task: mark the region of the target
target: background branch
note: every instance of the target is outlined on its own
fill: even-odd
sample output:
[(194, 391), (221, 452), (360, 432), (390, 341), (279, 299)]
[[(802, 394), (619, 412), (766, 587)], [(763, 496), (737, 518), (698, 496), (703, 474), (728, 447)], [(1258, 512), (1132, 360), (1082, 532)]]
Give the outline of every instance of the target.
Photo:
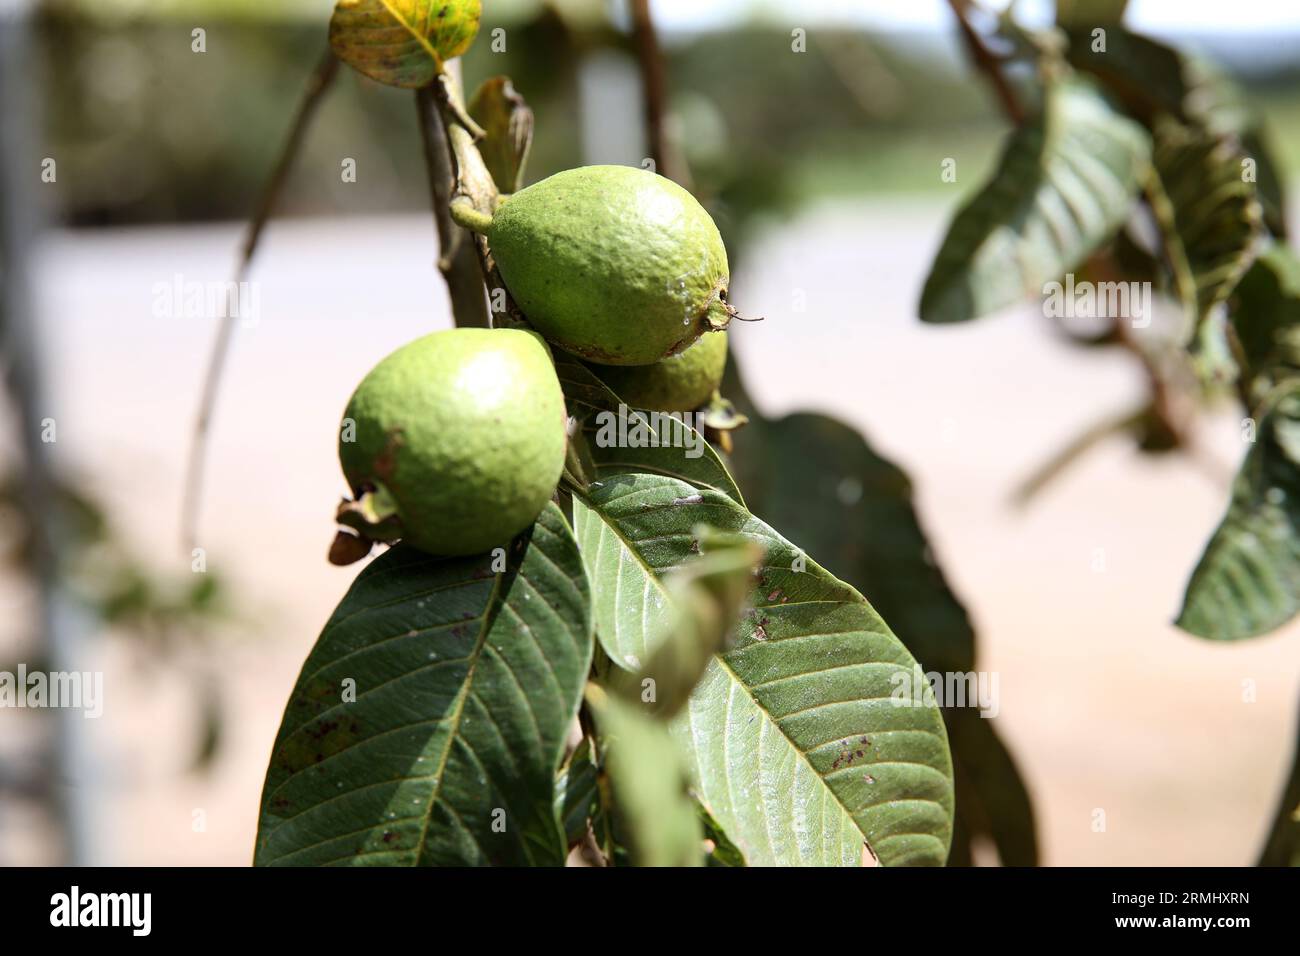
[(1019, 126), (1025, 122), (1025, 114), (1014, 91), (1002, 70), (1000, 60), (987, 46), (969, 21), (970, 0), (948, 0), (957, 20), (968, 51), (976, 67), (985, 74), (992, 85), (1005, 113), (1012, 123)]
[[(244, 281), (266, 225), (319, 103), (337, 75), (339, 62), (328, 48), (310, 77), (287, 137), (270, 178), (264, 188), (248, 225), (235, 272), (235, 290)], [(210, 355), (193, 436), (184, 487), (182, 509), (182, 544), (187, 551), (195, 546), (210, 426), (234, 331), (235, 319), (231, 312), (231, 294), (228, 286), (217, 335)]]
[(662, 53), (648, 0), (631, 0), (633, 32), (641, 80), (647, 145), (657, 172), (691, 190), (689, 171), (684, 157), (667, 128), (667, 97), (665, 72)]

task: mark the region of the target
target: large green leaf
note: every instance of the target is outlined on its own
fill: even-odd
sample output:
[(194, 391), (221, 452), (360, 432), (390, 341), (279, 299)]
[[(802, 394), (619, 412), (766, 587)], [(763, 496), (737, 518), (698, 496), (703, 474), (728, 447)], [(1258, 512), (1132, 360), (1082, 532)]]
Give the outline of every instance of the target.
[(1045, 284), (1072, 270), (1115, 233), (1127, 217), (1150, 156), (1150, 139), (1139, 125), (1115, 112), (1095, 90), (1081, 82), (1059, 82), (1049, 87), (1041, 113), (1012, 133), (994, 176), (957, 214), (937, 255), (921, 296), (920, 317), (927, 322), (959, 322), (980, 316), (1042, 292)]
[(596, 474), (590, 477), (597, 480), (613, 475), (629, 473), (648, 473), (673, 477), (699, 487), (715, 490), (732, 498), (743, 506), (741, 494), (717, 453), (698, 430), (683, 421), (670, 421), (666, 414), (630, 409), (593, 373), (573, 357), (556, 352), (556, 371), (566, 396), (569, 415), (577, 420), (594, 464)]
[(566, 846), (552, 799), (567, 730), (576, 713), (593, 651), (588, 588), (577, 547), (557, 507), (549, 504), (535, 525), (512, 544), (504, 570), (494, 574), (492, 555), (441, 560), (400, 545), (377, 559), (361, 573), (323, 631), (296, 684), (277, 737), (264, 788), (255, 862), (260, 865), (399, 865), (562, 864)]
[(1255, 258), (1262, 233), (1262, 215), (1254, 184), (1243, 180), (1243, 153), (1235, 137), (1185, 125), (1164, 116), (1155, 125), (1154, 170), (1151, 198), (1156, 220), (1163, 233), (1164, 247), (1175, 273), (1175, 285), (1193, 323), (1205, 321), (1213, 308), (1226, 299)]
[[(691, 551), (700, 553), (660, 577), (642, 566), (641, 577), (624, 575), (617, 563), (624, 552), (636, 557), (617, 537), (617, 532), (579, 502), (575, 504), (575, 518), (591, 536), (578, 535), (584, 561), (592, 578), (597, 635), (607, 656), (615, 666), (605, 677), (609, 686), (663, 718), (674, 716), (685, 704), (713, 655), (723, 650), (750, 593), (763, 553), (758, 545), (744, 536), (720, 534), (703, 525), (691, 529)], [(663, 601), (647, 614), (647, 596)]]
[[(820, 558), (828, 569), (864, 593), (927, 672), (968, 673), (976, 668), (975, 635), (964, 607), (946, 582), (913, 506), (911, 484), (905, 472), (879, 455), (848, 425), (819, 414), (797, 413), (775, 421), (756, 416), (738, 443), (731, 462), (755, 512)], [(993, 723), (972, 707), (944, 707), (956, 777), (956, 817), (952, 862), (969, 861), (972, 837), (991, 837), (1004, 865), (1037, 865), (1034, 817), (1029, 796), (1012, 757), (997, 736)]]
[(878, 455), (853, 428), (835, 419), (815, 413), (795, 413), (780, 419), (758, 419), (741, 437), (731, 461), (748, 492), (753, 512), (812, 552), (826, 568), (854, 586), (868, 598), (927, 670), (968, 671), (975, 667), (975, 636), (964, 607), (950, 590), (913, 508), (911, 481), (900, 468)]
[(1298, 731), (1295, 758), (1275, 818), (1259, 862), (1259, 866), (1277, 866), (1300, 867), (1300, 733)]
[(1278, 629), (1300, 611), (1300, 379), (1289, 379), (1270, 394), (1258, 422), (1257, 433), (1234, 482), (1233, 494), (1227, 513), (1211, 539), (1189, 581), (1183, 607), (1176, 624), (1195, 635), (1215, 640), (1239, 640)]
[(481, 14), (481, 0), (338, 0), (328, 29), (331, 47), (338, 58), (372, 79), (391, 86), (414, 88), (426, 86), (442, 71), (444, 61), (460, 55), (469, 47), (478, 31)]
[(673, 720), (674, 730), (690, 753), (698, 797), (752, 864), (859, 864), (866, 845), (885, 864), (942, 864), (948, 852), (952, 810), (952, 771), (942, 719), (932, 701), (892, 700), (900, 679), (912, 680), (916, 662), (862, 596), (725, 495), (660, 475), (614, 475), (590, 489), (584, 500), (590, 519), (605, 523), (626, 554), (621, 560), (642, 570), (641, 587), (690, 559), (694, 527), (701, 524), (754, 539), (767, 553), (748, 614), (739, 622), (734, 649), (712, 659), (684, 714)]
[(593, 683), (586, 691), (586, 704), (592, 712), (601, 742), (602, 764), (608, 776), (613, 805), (613, 828), (620, 846), (626, 848), (628, 864), (639, 866), (698, 866), (704, 863), (703, 835), (685, 769), (666, 725), (653, 717), (649, 710), (607, 694)]

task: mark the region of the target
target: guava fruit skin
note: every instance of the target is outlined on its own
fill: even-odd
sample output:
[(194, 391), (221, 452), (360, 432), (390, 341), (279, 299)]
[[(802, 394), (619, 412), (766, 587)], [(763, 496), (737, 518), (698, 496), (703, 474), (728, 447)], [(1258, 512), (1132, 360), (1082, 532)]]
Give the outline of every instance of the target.
[(583, 358), (606, 365), (648, 365), (688, 347), (705, 329), (725, 327), (731, 316), (724, 300), (729, 276), (726, 249), (711, 217), (685, 189), (647, 170), (623, 166), (589, 166), (563, 171), (509, 196), (496, 211), (487, 230), (489, 244), (505, 284), (531, 324), (552, 343)]
[(553, 494), (562, 471), (567, 440), (565, 403), (547, 345), (533, 332), (509, 329), (456, 329), (425, 335), (387, 356), (362, 381), (349, 401), (344, 417), (355, 422), (355, 441), (339, 440), (339, 455), (344, 474), (355, 495), (382, 486), (397, 503), (403, 540), (421, 550), (443, 556), (476, 554), (504, 544), (534, 521)]
[(588, 367), (595, 373), (630, 407), (647, 410), (678, 412), (692, 411), (707, 403), (722, 381), (727, 355), (727, 332), (707, 332), (681, 352), (651, 365), (639, 366), (607, 366), (588, 362)]

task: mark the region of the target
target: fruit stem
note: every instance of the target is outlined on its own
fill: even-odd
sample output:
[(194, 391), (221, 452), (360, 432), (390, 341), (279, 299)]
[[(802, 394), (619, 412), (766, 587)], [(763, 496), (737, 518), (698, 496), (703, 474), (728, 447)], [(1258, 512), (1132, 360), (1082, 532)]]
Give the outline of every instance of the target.
[(472, 200), (466, 196), (458, 196), (450, 204), (451, 218), (459, 225), (480, 234), (486, 235), (491, 225), (493, 217), (475, 208)]

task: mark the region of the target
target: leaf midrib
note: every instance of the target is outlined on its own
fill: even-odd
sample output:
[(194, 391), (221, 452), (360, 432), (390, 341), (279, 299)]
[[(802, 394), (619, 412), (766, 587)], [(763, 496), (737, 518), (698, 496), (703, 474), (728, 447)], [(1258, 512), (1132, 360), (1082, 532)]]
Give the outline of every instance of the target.
[[(433, 808), (439, 798), (444, 780), (446, 767), (453, 744), (459, 732), (465, 704), (489, 633), (501, 606), (501, 586), (507, 572), (498, 573), (482, 619), (482, 623), (465, 677), (453, 706), (452, 723), (446, 736), (428, 800), (424, 809), (422, 826), (415, 859), (415, 866), (421, 865), (427, 844), (427, 836)], [(530, 862), (533, 856), (529, 853)]]
[[(862, 837), (863, 841), (875, 855), (875, 850), (856, 818), (834, 789), (827, 784), (824, 776), (818, 772), (806, 755), (792, 738), (784, 731), (779, 722), (765, 706), (749, 691), (749, 687), (730, 666), (722, 655), (715, 654), (714, 658), (733, 682), (738, 685), (758, 710), (789, 745), (796, 755), (807, 767), (815, 778), (821, 781), (824, 789), (829, 792)], [(730, 774), (728, 774), (728, 787), (730, 787)]]
[[(379, 2), (393, 19), (407, 31), (427, 52), (435, 65), (440, 66), (442, 61), (440, 56), (425, 36), (415, 29), (414, 25), (406, 21), (394, 8), (390, 0), (379, 0)], [(433, 9), (431, 4), (429, 10)]]
[[(637, 549), (632, 546), (631, 539), (622, 534), (616, 525), (605, 518), (603, 510), (584, 498), (582, 502), (585, 508), (599, 519), (604, 527), (611, 531), (621, 544), (624, 553), (630, 553), (635, 563), (640, 566), (643, 572), (662, 596), (669, 599), (669, 593), (656, 573), (654, 568), (644, 561)], [(616, 662), (621, 667), (625, 668), (624, 662)]]

